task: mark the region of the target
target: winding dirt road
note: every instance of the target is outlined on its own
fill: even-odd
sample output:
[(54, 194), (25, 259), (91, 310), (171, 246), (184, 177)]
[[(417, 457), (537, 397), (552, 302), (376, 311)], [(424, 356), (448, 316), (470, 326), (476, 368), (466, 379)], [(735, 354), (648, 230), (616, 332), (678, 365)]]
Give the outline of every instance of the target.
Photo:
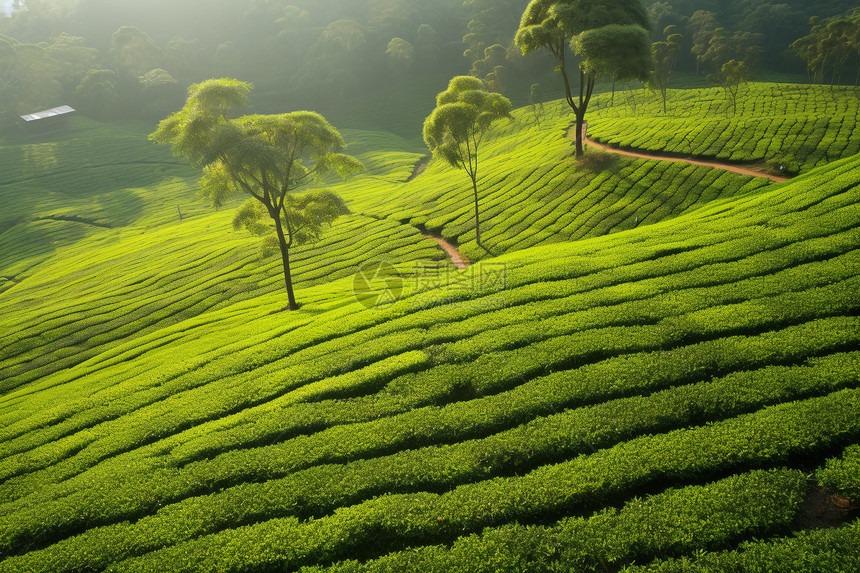
[[(709, 159), (695, 159), (663, 155), (642, 150), (633, 151), (616, 148), (599, 142), (586, 136), (583, 140), (586, 144), (610, 153), (636, 158), (662, 161), (687, 163), (694, 165), (710, 167), (732, 172), (743, 175), (766, 178), (779, 183), (789, 181), (789, 177), (773, 174), (761, 169), (740, 166)], [(574, 129), (570, 131), (572, 137)]]

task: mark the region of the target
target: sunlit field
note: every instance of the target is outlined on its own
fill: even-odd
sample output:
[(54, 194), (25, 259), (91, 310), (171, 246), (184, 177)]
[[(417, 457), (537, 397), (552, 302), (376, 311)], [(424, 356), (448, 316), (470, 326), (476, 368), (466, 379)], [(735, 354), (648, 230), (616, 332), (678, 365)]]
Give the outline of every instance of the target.
[[(165, 572), (269, 573), (850, 572), (860, 570), (860, 130), (856, 129), (860, 89), (850, 85), (860, 63), (843, 34), (860, 29), (860, 16), (827, 2), (751, 8), (731, 1), (711, 12), (685, 3), (619, 2), (597, 18), (618, 19), (562, 39), (572, 88), (569, 100), (547, 43), (546, 18), (577, 18), (577, 12), (542, 12), (538, 0), (248, 3), (231, 10), (212, 2), (208, 32), (186, 4), (158, 26), (149, 20), (168, 9), (157, 1), (146, 15), (129, 2), (95, 19), (93, 0), (72, 4), (15, 3), (0, 27), (0, 573)], [(28, 107), (64, 102), (80, 109), (43, 132), (16, 121)], [(586, 103), (584, 151), (577, 155), (577, 115)], [(670, 76), (665, 113), (657, 79)], [(40, 36), (56, 27), (79, 36)]]

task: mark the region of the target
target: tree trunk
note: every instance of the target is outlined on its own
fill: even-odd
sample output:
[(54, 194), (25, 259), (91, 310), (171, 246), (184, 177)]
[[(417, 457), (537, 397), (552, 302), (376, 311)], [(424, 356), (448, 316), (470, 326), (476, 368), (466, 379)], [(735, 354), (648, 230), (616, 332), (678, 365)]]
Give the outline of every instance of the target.
[(595, 80), (594, 75), (586, 77), (584, 73), (580, 72), (580, 105), (575, 109), (576, 119), (576, 158), (582, 158), (584, 154), (584, 140), (583, 127), (584, 121), (593, 91)]
[(583, 136), (583, 132), (584, 114), (578, 113), (576, 116), (576, 147), (575, 158), (580, 158), (584, 155)]
[(285, 282), (288, 298), (288, 306), (290, 310), (297, 310), (299, 306), (295, 298), (291, 276), (289, 254), (289, 246), (286, 240), (280, 218), (279, 213), (272, 217), (274, 220), (281, 253)]
[(476, 176), (475, 174), (470, 174), (471, 180), (472, 178), (474, 197), (476, 232), (476, 241), (479, 247), (490, 253), (489, 249), (483, 245), (481, 237), (480, 227), (479, 204), (479, 200)]

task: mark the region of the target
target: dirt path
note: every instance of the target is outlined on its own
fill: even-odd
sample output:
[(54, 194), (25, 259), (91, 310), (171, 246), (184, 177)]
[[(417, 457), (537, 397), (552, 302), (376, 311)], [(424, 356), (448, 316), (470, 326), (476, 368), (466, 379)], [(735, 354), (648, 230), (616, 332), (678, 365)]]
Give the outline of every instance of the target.
[(428, 234), (423, 235), (427, 238), (435, 240), (439, 245), (449, 256), (456, 268), (461, 270), (467, 268), (471, 262), (466, 257), (459, 252), (458, 248), (449, 242), (444, 238)]
[(433, 156), (425, 156), (420, 159), (414, 166), (413, 171), (406, 181), (409, 182), (415, 179), (425, 171), (429, 164)]
[(708, 159), (691, 159), (680, 157), (676, 157), (641, 151), (629, 151), (616, 148), (607, 145), (596, 141), (589, 137), (585, 137), (584, 142), (589, 145), (607, 152), (629, 157), (672, 162), (681, 162), (694, 165), (710, 167), (732, 172), (743, 175), (767, 178), (775, 182), (787, 182), (790, 178), (785, 176), (772, 174), (760, 169), (739, 166)]

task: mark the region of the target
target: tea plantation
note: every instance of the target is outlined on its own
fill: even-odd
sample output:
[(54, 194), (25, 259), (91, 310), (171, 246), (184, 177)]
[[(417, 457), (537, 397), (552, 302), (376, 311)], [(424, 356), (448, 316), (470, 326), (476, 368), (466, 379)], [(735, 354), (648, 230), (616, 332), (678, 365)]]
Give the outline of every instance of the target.
[(650, 93), (639, 91), (617, 99), (619, 105), (607, 107), (609, 95), (598, 97), (597, 106), (602, 108), (590, 118), (588, 133), (597, 140), (617, 146), (678, 154), (711, 157), (732, 161), (765, 163), (777, 171), (781, 165), (788, 173), (804, 172), (833, 160), (860, 152), (860, 135), (856, 123), (860, 106), (860, 88), (773, 84), (746, 84), (740, 88), (737, 114), (730, 110), (722, 89), (716, 88), (697, 90), (671, 90), (668, 113), (663, 115), (661, 105)]
[[(0, 141), (3, 166), (21, 163), (0, 181), (5, 210), (0, 228), (0, 415), (0, 572), (165, 571), (259, 572), (854, 571), (860, 562), (860, 165), (853, 133), (829, 132), (780, 149), (803, 173), (784, 185), (711, 168), (593, 153), (583, 163), (572, 160), (562, 102), (552, 102), (539, 118), (522, 108), (484, 143), (479, 183), (490, 256), (475, 245), (467, 177), (435, 160), (419, 175), (422, 146), (389, 133), (345, 129), (344, 135), (368, 171), (349, 180), (324, 182), (344, 197), (350, 210), (318, 242), (295, 250), (299, 311), (286, 312), (279, 262), (260, 258), (258, 240), (231, 228), (234, 204), (214, 213), (195, 198), (196, 172), (144, 140), (149, 125), (106, 126), (80, 119), (59, 140)], [(609, 142), (611, 125), (634, 129), (625, 95), (611, 109), (603, 98), (588, 131)], [(714, 157), (743, 146), (741, 119), (714, 114), (727, 138)], [(455, 241), (476, 264), (457, 272), (429, 233)], [(360, 285), (354, 277), (360, 264), (390, 262), (401, 274)], [(779, 121), (787, 125), (819, 88), (768, 85), (751, 86), (751, 94), (777, 89), (808, 98)], [(668, 135), (705, 129), (692, 102)], [(761, 146), (741, 159), (778, 159)], [(701, 91), (674, 93), (703, 105)]]

